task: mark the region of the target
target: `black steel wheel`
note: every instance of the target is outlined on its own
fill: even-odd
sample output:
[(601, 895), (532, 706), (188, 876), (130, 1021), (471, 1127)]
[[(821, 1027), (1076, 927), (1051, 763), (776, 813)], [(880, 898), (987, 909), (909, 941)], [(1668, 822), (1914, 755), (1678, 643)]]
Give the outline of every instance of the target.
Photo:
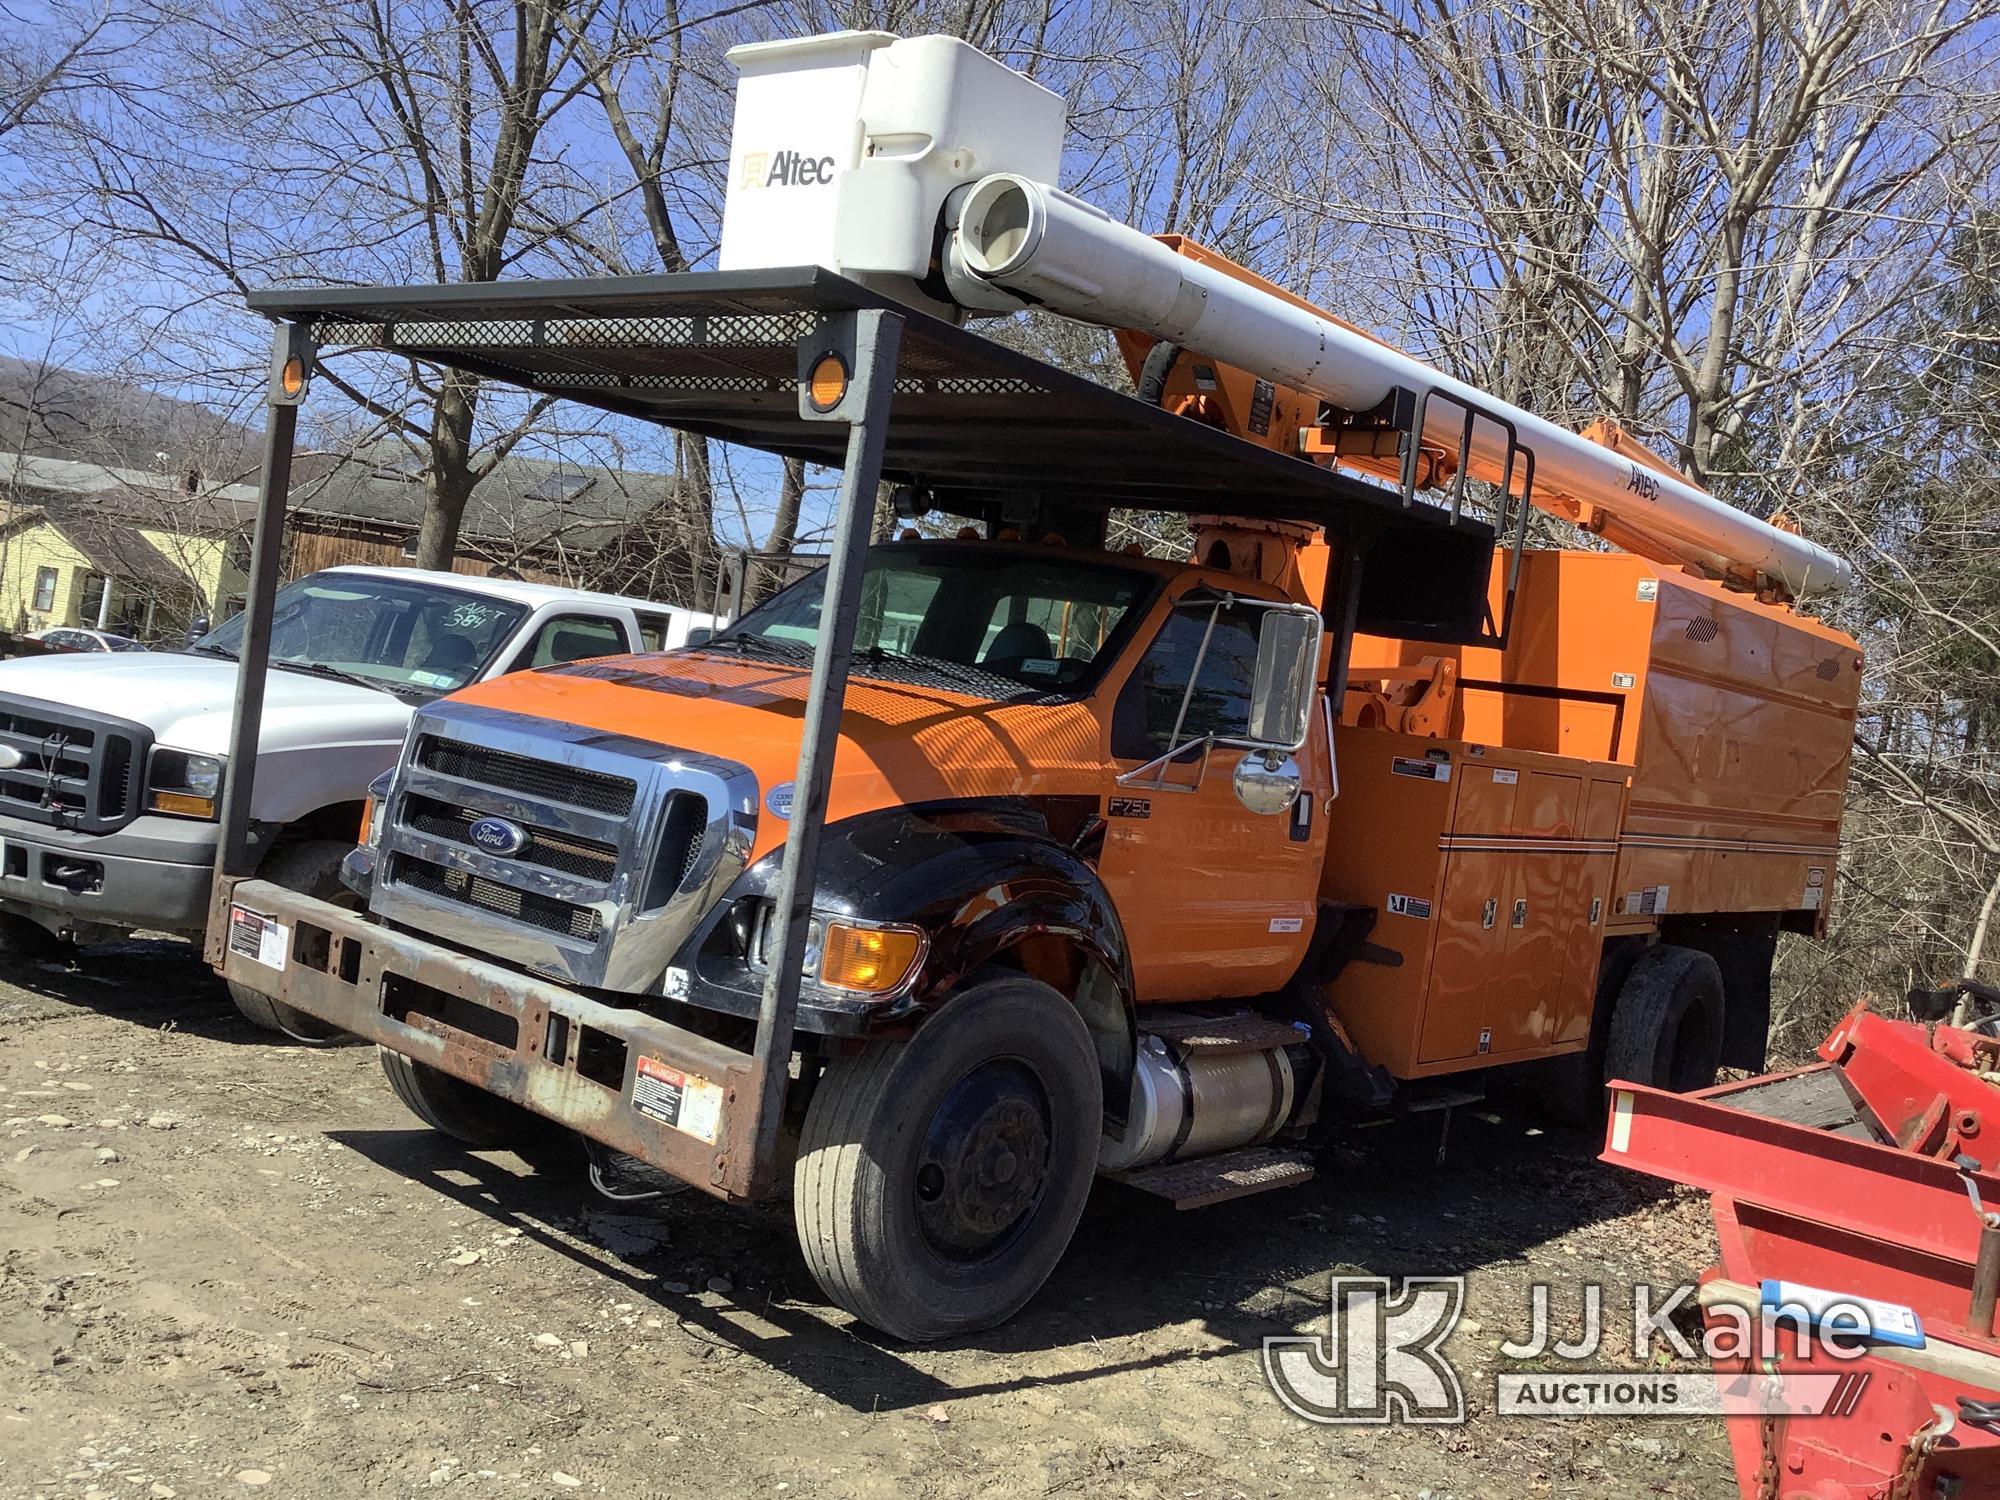
[(793, 1187), (799, 1241), (814, 1275), (831, 1300), (868, 1324), (899, 1338), (923, 1342), (991, 1327), (1011, 1317), (1040, 1289), (1069, 1243), (1091, 1187), (1102, 1124), (1101, 1082), (1091, 1037), (1071, 1003), (1047, 985), (1012, 974), (990, 977), (963, 990), (908, 1041), (880, 1043), (829, 1064), (808, 1108)]
[(1719, 966), (1710, 955), (1688, 948), (1659, 943), (1637, 959), (1620, 990), (1611, 1017), (1603, 1070), (1607, 1080), (1622, 1080), (1677, 1092), (1688, 1092), (1711, 1086), (1720, 1065), (1724, 1020), (1724, 989)]

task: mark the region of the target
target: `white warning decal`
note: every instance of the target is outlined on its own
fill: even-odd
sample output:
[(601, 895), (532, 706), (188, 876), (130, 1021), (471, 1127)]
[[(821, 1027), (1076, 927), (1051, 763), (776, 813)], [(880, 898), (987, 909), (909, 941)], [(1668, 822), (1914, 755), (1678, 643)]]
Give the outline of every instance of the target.
[(1300, 933), (1303, 928), (1303, 919), (1295, 917), (1287, 918), (1270, 918), (1268, 929), (1270, 933)]
[(285, 968), (289, 936), (288, 929), (274, 919), (240, 906), (231, 906), (228, 944), (230, 951), (253, 960), (264, 966), (281, 971)]
[(717, 1139), (724, 1094), (720, 1086), (704, 1078), (678, 1070), (644, 1054), (638, 1059), (633, 1088), (633, 1104), (640, 1112), (713, 1145)]
[(1392, 772), (1397, 775), (1444, 782), (1449, 782), (1451, 775), (1451, 768), (1448, 762), (1428, 759), (1429, 758), (1392, 757)]
[(1389, 892), (1386, 899), (1386, 909), (1389, 914), (1405, 916), (1428, 921), (1432, 915), (1432, 903), (1428, 899)]

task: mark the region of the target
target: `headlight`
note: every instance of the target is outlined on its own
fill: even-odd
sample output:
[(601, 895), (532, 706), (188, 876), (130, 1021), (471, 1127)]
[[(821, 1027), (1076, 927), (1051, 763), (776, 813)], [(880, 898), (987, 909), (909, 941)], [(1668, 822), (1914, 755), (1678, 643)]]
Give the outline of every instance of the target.
[(149, 810), (178, 816), (215, 818), (225, 763), (220, 757), (157, 748), (152, 757), (149, 776), (147, 805)]
[[(873, 997), (890, 997), (905, 988), (921, 967), (929, 946), (928, 935), (920, 927), (873, 922), (821, 913), (810, 916), (801, 969), (803, 977), (823, 987)], [(740, 903), (731, 920), (740, 948), (753, 972), (767, 972), (780, 938), (774, 900), (760, 898)]]
[[(887, 924), (865, 924), (832, 918), (824, 926), (817, 967), (820, 981), (824, 986), (871, 995), (886, 995), (901, 989), (921, 962), (928, 943), (921, 928)], [(814, 972), (813, 954), (808, 954), (807, 973)]]

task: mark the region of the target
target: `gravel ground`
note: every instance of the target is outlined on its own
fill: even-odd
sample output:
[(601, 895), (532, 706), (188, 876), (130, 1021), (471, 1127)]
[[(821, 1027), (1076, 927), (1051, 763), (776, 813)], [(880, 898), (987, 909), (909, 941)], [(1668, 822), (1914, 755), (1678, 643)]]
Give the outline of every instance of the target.
[[(1308, 1186), (1183, 1216), (1111, 1185), (1097, 1191), (1072, 1251), (1042, 1295), (1006, 1329), (948, 1345), (914, 1348), (881, 1341), (823, 1302), (792, 1243), (785, 1214), (738, 1212), (689, 1193), (641, 1214), (594, 1200), (572, 1154), (471, 1153), (421, 1128), (390, 1096), (369, 1050), (282, 1047), (244, 1024), (185, 944), (138, 942), (85, 953), (75, 966), (0, 964), (0, 1496), (569, 1495), (1372, 1497), (1670, 1496), (1720, 1500), (1736, 1494), (1719, 1420), (1527, 1421), (1491, 1412), (1500, 1338), (1524, 1330), (1531, 1282), (1617, 1286), (1690, 1280), (1715, 1250), (1704, 1203), (1599, 1166), (1590, 1143), (1506, 1110), (1456, 1110), (1442, 1162), (1438, 1114), (1351, 1134)], [(1329, 1274), (1468, 1275), (1468, 1318), (1448, 1345), (1473, 1407), (1462, 1427), (1317, 1427), (1287, 1413), (1263, 1379), (1264, 1337), (1325, 1331)]]

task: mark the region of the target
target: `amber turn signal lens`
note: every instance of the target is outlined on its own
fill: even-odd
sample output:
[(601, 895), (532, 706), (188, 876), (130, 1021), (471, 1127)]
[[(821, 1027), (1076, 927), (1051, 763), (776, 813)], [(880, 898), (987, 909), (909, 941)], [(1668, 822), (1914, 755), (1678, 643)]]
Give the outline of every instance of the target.
[(914, 928), (853, 926), (835, 921), (827, 924), (823, 943), (820, 979), (826, 986), (872, 994), (892, 992), (907, 980), (923, 956), (924, 936)]
[(306, 377), (304, 363), (299, 357), (293, 356), (285, 361), (280, 374), (280, 382), (284, 394), (289, 397), (297, 397), (305, 389)]
[(819, 411), (830, 411), (837, 406), (845, 396), (849, 378), (849, 371), (844, 361), (836, 354), (829, 353), (822, 356), (815, 364), (809, 377), (808, 396), (814, 408)]
[(149, 797), (149, 806), (152, 811), (184, 816), (209, 818), (214, 816), (216, 804), (214, 798), (180, 792), (153, 790)]

